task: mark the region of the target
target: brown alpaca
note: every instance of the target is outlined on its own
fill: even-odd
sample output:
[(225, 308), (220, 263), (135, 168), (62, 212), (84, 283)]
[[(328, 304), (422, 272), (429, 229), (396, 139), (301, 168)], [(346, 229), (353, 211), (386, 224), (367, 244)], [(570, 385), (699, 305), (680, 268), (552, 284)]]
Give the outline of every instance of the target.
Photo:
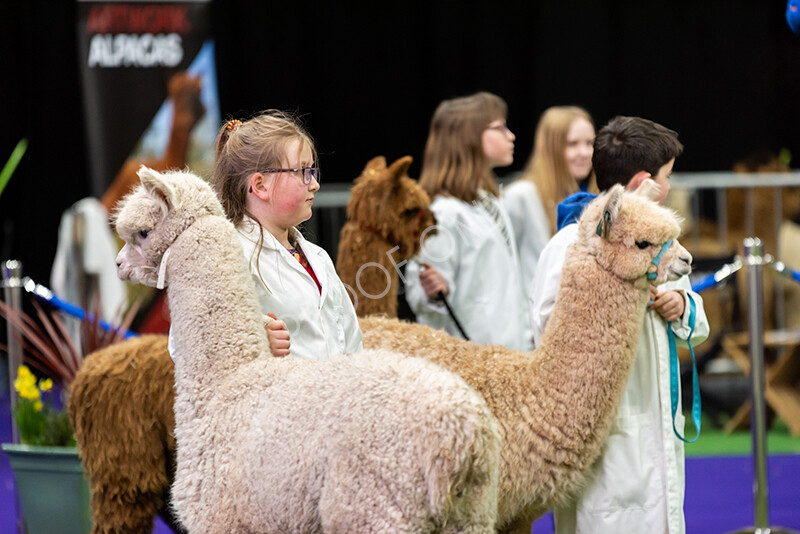
[(501, 427), (502, 440), (497, 527), (501, 532), (530, 532), (530, 523), (546, 511), (579, 491), (605, 442), (631, 368), (649, 294), (647, 273), (655, 270), (651, 262), (666, 241), (674, 240), (657, 269), (656, 284), (690, 273), (691, 256), (676, 241), (680, 228), (672, 212), (634, 193), (624, 193), (619, 185), (587, 207), (580, 221), (578, 241), (569, 249), (565, 261), (557, 301), (540, 347), (531, 353), (514, 351), (498, 345), (481, 345), (455, 338), (428, 327), (380, 317), (361, 318), (364, 347), (392, 349), (428, 358), (455, 372), (482, 394)]
[(361, 317), (373, 314), (382, 314), (392, 317), (397, 317), (398, 271), (407, 260), (418, 252), (424, 229), (433, 227), (434, 221), (429, 209), (430, 199), (423, 189), (406, 174), (413, 159), (409, 156), (402, 157), (388, 167), (383, 155), (369, 161), (361, 174), (354, 182), (347, 208), (348, 221), (341, 230), (336, 268), (340, 277), (350, 293), (357, 315)]
[(150, 335), (131, 339), (105, 348), (88, 355), (71, 385), (68, 408), (80, 452), (90, 484), (93, 525), (92, 534), (118, 533), (143, 534), (153, 532), (155, 514), (159, 513), (168, 525), (176, 532), (184, 532), (169, 510), (169, 490), (175, 463), (173, 363), (167, 352), (167, 335)]

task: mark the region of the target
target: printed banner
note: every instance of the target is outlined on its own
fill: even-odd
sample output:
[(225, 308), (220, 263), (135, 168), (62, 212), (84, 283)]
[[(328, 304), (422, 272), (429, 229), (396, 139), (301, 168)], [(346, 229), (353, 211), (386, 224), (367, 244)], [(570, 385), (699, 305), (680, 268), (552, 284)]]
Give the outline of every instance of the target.
[(209, 35), (210, 1), (134, 2), (78, 0), (78, 37), (91, 174), (91, 194), (97, 198), (112, 197), (107, 206), (126, 191), (140, 164), (144, 163), (160, 170), (188, 167), (201, 175), (208, 176), (213, 162), (213, 145), (220, 119), (213, 41)]

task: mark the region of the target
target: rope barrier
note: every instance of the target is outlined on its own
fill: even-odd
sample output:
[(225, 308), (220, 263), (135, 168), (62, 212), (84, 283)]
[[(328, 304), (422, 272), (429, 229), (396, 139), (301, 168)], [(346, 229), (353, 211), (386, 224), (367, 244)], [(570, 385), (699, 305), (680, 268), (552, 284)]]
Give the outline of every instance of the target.
[[(742, 268), (742, 261), (740, 257), (736, 256), (733, 262), (727, 264), (715, 272), (708, 275), (697, 281), (692, 284), (692, 291), (698, 293), (715, 286), (723, 282), (733, 274)], [(800, 283), (800, 271), (797, 271), (787, 266), (781, 261), (776, 261), (772, 256), (767, 254), (763, 258), (763, 264), (770, 267), (782, 276), (795, 282)]]
[[(75, 305), (60, 299), (48, 288), (35, 282), (29, 277), (23, 277), (23, 287), (27, 293), (31, 294), (40, 300), (50, 305), (60, 311), (62, 311), (73, 317), (83, 320), (86, 318), (86, 311)], [(101, 319), (97, 323), (104, 331), (115, 332), (120, 329), (113, 326), (106, 321)], [(127, 330), (124, 333), (124, 339), (138, 335), (134, 332)], [(93, 315), (89, 313), (89, 320), (94, 321)]]
[(800, 283), (800, 272), (797, 271), (787, 266), (781, 261), (774, 261), (771, 256), (767, 255), (770, 267), (782, 276), (794, 281)]
[(715, 286), (721, 283), (742, 268), (742, 261), (740, 257), (736, 256), (733, 262), (727, 264), (715, 272), (692, 284), (692, 290), (697, 293), (699, 293), (704, 290)]

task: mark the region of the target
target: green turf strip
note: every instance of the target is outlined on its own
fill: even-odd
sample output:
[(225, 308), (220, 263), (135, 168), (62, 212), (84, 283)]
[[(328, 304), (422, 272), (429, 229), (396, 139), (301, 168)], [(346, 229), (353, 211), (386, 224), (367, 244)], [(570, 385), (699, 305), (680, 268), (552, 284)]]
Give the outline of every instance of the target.
[[(712, 456), (752, 455), (752, 437), (749, 430), (741, 430), (728, 434), (723, 433), (721, 429), (715, 427), (708, 418), (703, 417), (700, 438), (695, 442), (685, 444), (685, 453), (687, 457)], [(767, 433), (767, 454), (800, 454), (800, 437), (791, 436), (785, 423), (779, 418), (775, 418)], [(691, 413), (686, 413), (687, 420), (686, 431), (689, 437), (694, 437), (694, 428), (691, 424)]]

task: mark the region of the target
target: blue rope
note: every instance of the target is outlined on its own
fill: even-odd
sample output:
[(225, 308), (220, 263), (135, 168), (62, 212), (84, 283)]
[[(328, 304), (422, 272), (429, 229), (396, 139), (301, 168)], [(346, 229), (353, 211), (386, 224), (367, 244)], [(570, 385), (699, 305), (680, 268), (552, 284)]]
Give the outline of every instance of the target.
[(692, 284), (692, 289), (695, 293), (699, 293), (704, 290), (716, 286), (724, 281), (739, 270), (742, 266), (741, 259), (737, 257), (734, 262), (725, 265), (714, 273), (710, 274), (698, 281)]
[[(48, 288), (40, 284), (36, 283), (30, 278), (26, 277), (23, 286), (27, 292), (32, 293), (36, 298), (73, 317), (84, 320), (86, 316), (86, 311), (75, 305), (60, 299)], [(103, 330), (113, 332), (119, 331), (119, 328), (113, 326), (106, 321), (101, 319), (97, 323)], [(126, 339), (137, 335), (134, 331), (125, 330), (124, 337)], [(89, 320), (94, 321), (93, 315), (89, 313)]]
[(711, 273), (702, 279), (694, 283), (691, 288), (695, 293), (699, 293), (706, 289), (713, 287), (717, 285), (724, 280), (716, 280), (716, 273)]
[(800, 272), (797, 271), (789, 267), (782, 263), (779, 273), (784, 274), (792, 279), (800, 284)]

